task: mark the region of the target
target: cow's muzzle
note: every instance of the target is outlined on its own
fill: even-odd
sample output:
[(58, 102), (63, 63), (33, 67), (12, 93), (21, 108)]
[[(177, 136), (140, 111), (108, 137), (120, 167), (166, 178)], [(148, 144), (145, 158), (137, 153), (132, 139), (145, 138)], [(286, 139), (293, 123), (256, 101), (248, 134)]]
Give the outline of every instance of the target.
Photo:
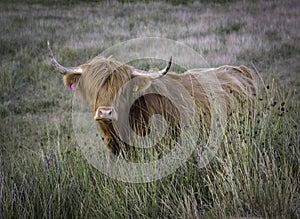
[(109, 120), (107, 121), (113, 120), (117, 120), (117, 114), (113, 107), (98, 107), (95, 113), (94, 119), (97, 120)]

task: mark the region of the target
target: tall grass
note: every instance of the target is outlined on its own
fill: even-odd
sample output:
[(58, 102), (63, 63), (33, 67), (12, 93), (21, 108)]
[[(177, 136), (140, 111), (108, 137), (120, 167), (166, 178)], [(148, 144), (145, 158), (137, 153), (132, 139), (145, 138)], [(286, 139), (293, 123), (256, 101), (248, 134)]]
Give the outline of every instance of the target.
[[(299, 95), (296, 91), (299, 87), (299, 3), (295, 1), (258, 1), (254, 2), (236, 1), (226, 4), (204, 4), (195, 2), (187, 5), (173, 5), (165, 2), (145, 3), (129, 3), (112, 2), (64, 5), (18, 4), (0, 3), (0, 23), (3, 28), (0, 38), (1, 69), (0, 74), (0, 115), (0, 218), (203, 218), (257, 217), (270, 218), (298, 218), (300, 213), (299, 204), (299, 148)], [(71, 112), (71, 105), (72, 94), (64, 90), (61, 79), (51, 67), (47, 56), (46, 39), (55, 40), (54, 47), (58, 60), (67, 65), (76, 65), (84, 62), (114, 44), (131, 38), (144, 36), (168, 37), (185, 43), (204, 55), (208, 62), (213, 65), (230, 64), (244, 64), (257, 68), (265, 80), (262, 91), (257, 98), (255, 112), (249, 121), (247, 112), (233, 113), (223, 142), (213, 160), (203, 168), (198, 167), (196, 153), (174, 173), (162, 179), (148, 183), (131, 184), (115, 180), (103, 174), (88, 163), (78, 147), (72, 127)]]
[(118, 181), (104, 175), (96, 169), (90, 166), (77, 148), (75, 139), (69, 128), (63, 126), (67, 124), (63, 122), (57, 125), (49, 124), (39, 131), (36, 140), (38, 144), (35, 149), (30, 149), (31, 142), (17, 142), (21, 145), (13, 150), (5, 151), (2, 147), (1, 170), (0, 190), (1, 200), (1, 214), (3, 218), (16, 217), (39, 217), (54, 218), (61, 217), (66, 218), (73, 217), (146, 218), (159, 218), (163, 217), (178, 218), (196, 218), (204, 216), (208, 218), (241, 217), (284, 217), (295, 218), (298, 213), (299, 189), (298, 185), (299, 175), (299, 127), (293, 119), (297, 116), (296, 107), (291, 99), (293, 96), (279, 96), (277, 86), (272, 86), (264, 100), (257, 102), (257, 109), (251, 121), (247, 120), (247, 113), (237, 113), (232, 115), (230, 126), (225, 139), (214, 159), (205, 168), (199, 169), (197, 165), (196, 158), (192, 158), (173, 174), (160, 180), (148, 183), (132, 184)]

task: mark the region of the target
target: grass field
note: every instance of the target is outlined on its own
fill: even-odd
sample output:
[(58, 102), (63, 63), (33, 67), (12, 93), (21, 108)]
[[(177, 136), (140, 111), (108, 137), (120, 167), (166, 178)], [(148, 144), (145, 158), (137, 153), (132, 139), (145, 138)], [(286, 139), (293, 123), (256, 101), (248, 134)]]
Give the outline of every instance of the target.
[[(299, 162), (300, 138), (299, 134), (300, 42), (300, 4), (298, 0), (282, 1), (217, 1), (213, 3), (206, 1), (171, 1), (119, 2), (115, 1), (91, 2), (70, 1), (61, 5), (56, 1), (0, 1), (0, 24), (1, 28), (0, 43), (0, 112), (0, 218), (231, 218), (242, 217), (275, 218), (300, 218), (300, 167)], [(72, 126), (72, 93), (65, 89), (60, 75), (51, 67), (47, 52), (47, 39), (51, 41), (58, 60), (66, 66), (80, 65), (112, 45), (131, 39), (152, 36), (169, 38), (184, 43), (203, 55), (211, 67), (226, 64), (237, 65), (244, 64), (258, 71), (264, 80), (261, 84), (262, 92), (258, 98), (254, 118), (248, 123), (243, 122), (247, 115), (237, 114), (232, 118), (226, 137), (214, 159), (206, 167), (199, 169), (193, 158), (171, 175), (162, 179), (148, 183), (130, 184), (111, 179), (90, 166), (78, 148)]]

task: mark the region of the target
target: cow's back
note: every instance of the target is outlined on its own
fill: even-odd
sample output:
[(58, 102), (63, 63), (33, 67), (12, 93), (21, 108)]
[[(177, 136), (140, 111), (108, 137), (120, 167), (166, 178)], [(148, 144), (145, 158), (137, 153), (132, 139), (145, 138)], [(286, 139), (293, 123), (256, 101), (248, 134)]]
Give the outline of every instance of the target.
[(223, 104), (222, 100), (226, 104), (228, 115), (232, 109), (238, 107), (244, 107), (246, 106), (250, 111), (254, 104), (254, 96), (256, 96), (256, 84), (255, 73), (250, 69), (244, 66), (231, 66), (227, 65), (216, 68), (202, 68), (189, 70), (181, 74), (169, 73), (168, 76), (173, 79), (181, 83), (188, 91), (191, 97), (193, 97), (203, 119), (209, 123), (210, 120), (212, 100), (216, 97), (221, 101), (213, 104)]

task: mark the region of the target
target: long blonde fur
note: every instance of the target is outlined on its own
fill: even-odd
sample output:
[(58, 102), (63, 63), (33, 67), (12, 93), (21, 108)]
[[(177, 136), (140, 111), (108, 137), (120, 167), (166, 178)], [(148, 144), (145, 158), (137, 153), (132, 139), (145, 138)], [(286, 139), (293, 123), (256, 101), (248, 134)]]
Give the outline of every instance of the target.
[[(178, 114), (184, 98), (176, 97), (171, 101), (164, 98), (164, 94), (170, 92), (169, 88), (174, 87), (174, 81), (184, 87), (188, 93), (194, 100), (199, 111), (199, 115), (203, 123), (210, 123), (211, 105), (207, 88), (209, 88), (209, 92), (224, 97), (228, 113), (232, 107), (244, 106), (246, 102), (250, 111), (253, 106), (253, 100), (256, 93), (256, 87), (252, 70), (244, 66), (222, 66), (218, 68), (202, 69), (191, 69), (182, 74), (170, 72), (161, 78), (153, 81), (144, 77), (136, 78), (145, 84), (149, 83), (149, 86), (156, 86), (157, 94), (146, 95), (134, 103), (130, 112), (130, 120), (132, 127), (138, 130), (137, 132), (141, 135), (147, 134), (147, 127), (150, 117), (155, 114), (163, 114), (171, 124), (176, 122), (175, 118)], [(100, 106), (112, 106), (118, 92), (125, 83), (133, 79), (132, 70), (132, 66), (124, 65), (110, 58), (96, 57), (85, 65), (85, 69), (78, 83), (78, 91), (82, 96), (91, 106), (94, 111)], [(106, 143), (109, 150), (116, 154), (119, 153), (120, 147), (116, 133), (112, 125), (102, 121), (98, 121), (100, 128), (104, 134)], [(122, 101), (126, 102), (126, 98)]]

